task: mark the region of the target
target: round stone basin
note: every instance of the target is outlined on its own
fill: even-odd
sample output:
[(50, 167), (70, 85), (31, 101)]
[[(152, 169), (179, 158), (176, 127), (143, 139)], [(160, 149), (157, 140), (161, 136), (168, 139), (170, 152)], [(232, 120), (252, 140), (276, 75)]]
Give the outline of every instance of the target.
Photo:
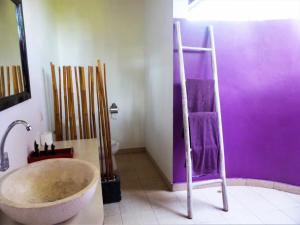
[(4, 213), (16, 221), (25, 224), (54, 224), (65, 221), (78, 213), (91, 199), (94, 194), (99, 178), (99, 172), (97, 168), (88, 162), (76, 159), (52, 159), (34, 163), (13, 172), (1, 179), (0, 186), (0, 206)]

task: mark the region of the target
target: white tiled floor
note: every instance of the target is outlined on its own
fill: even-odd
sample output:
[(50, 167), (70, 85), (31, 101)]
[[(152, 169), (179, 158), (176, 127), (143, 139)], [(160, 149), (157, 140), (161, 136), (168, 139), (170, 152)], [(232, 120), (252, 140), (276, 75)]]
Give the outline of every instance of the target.
[(121, 154), (117, 156), (117, 161), (121, 177), (122, 193), (122, 201), (119, 203), (109, 204), (104, 206), (104, 211), (105, 217), (104, 224), (122, 225), (137, 225), (178, 224), (300, 224), (300, 196), (269, 189), (250, 187), (229, 187), (229, 200), (230, 212), (225, 212), (221, 210), (222, 204), (221, 194), (219, 188), (210, 188), (193, 191), (194, 209), (194, 217), (191, 221), (185, 217), (186, 211), (186, 191), (170, 192), (168, 191), (158, 173), (145, 153), (134, 153), (130, 154)]

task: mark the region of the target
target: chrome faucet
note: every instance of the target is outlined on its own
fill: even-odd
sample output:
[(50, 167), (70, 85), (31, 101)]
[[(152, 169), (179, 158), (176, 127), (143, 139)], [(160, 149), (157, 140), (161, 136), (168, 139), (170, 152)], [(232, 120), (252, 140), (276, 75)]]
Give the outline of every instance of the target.
[(25, 121), (21, 120), (17, 120), (13, 122), (8, 126), (8, 127), (5, 132), (3, 137), (2, 138), (0, 146), (0, 171), (4, 172), (5, 171), (9, 168), (9, 162), (8, 153), (6, 152), (4, 152), (4, 147), (6, 139), (9, 133), (13, 127), (19, 124), (21, 124), (25, 126), (27, 131), (30, 131), (32, 126)]

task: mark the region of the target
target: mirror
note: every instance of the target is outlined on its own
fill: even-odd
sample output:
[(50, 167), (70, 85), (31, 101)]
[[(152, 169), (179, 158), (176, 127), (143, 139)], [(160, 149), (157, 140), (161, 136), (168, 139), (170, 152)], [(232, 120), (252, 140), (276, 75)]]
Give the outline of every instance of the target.
[(0, 0), (0, 111), (1, 111), (31, 98), (30, 89), (26, 44), (25, 33), (21, 0)]

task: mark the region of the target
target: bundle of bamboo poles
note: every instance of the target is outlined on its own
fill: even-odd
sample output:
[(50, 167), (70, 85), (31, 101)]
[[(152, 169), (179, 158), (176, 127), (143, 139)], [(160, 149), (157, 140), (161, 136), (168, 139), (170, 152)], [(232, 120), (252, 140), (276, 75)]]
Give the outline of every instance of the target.
[[(56, 68), (54, 64), (50, 62), (52, 81), (52, 86), (54, 110), (55, 132), (56, 140), (71, 140), (82, 139), (99, 138), (102, 179), (107, 180), (114, 180), (112, 161), (111, 138), (108, 108), (107, 90), (106, 79), (106, 65), (101, 63), (99, 59), (96, 66), (88, 66), (86, 75), (84, 66), (60, 66)], [(86, 84), (86, 79), (88, 83)]]
[(0, 66), (0, 98), (6, 97), (24, 92), (25, 89), (24, 84), (24, 78), (22, 72), (21, 66), (19, 65), (14, 65), (12, 66)]

